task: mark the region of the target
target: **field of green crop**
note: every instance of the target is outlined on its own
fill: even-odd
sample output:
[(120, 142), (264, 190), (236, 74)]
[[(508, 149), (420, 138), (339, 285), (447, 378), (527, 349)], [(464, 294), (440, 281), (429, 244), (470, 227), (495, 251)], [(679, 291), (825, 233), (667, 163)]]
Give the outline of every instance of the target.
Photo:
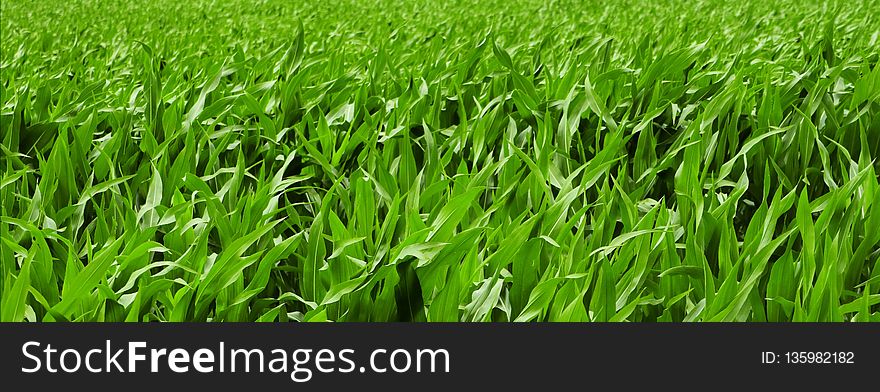
[(11, 321), (880, 321), (880, 1), (771, 0), (751, 1), (693, 0), (598, 1), (554, 0), (129, 1), (3, 0), (0, 4), (0, 150), (0, 319)]

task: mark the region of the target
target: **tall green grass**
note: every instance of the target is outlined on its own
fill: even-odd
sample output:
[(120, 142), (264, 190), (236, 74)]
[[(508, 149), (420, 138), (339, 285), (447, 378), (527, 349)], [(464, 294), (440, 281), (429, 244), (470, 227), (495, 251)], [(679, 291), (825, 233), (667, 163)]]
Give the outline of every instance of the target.
[(581, 1), (233, 1), (6, 1), (1, 2), (0, 101), (0, 319), (15, 321), (880, 321), (880, 42), (880, 2), (771, 0), (734, 2), (717, 0)]

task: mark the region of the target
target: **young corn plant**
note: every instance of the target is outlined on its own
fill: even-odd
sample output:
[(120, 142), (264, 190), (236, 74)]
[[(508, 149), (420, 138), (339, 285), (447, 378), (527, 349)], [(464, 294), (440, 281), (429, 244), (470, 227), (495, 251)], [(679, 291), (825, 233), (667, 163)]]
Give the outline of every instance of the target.
[(334, 2), (238, 1), (46, 1), (0, 2), (0, 320), (5, 321), (575, 321), (579, 322), (784, 321), (880, 321), (880, 3), (873, 1), (720, 0), (580, 1), (428, 1), (346, 0)]

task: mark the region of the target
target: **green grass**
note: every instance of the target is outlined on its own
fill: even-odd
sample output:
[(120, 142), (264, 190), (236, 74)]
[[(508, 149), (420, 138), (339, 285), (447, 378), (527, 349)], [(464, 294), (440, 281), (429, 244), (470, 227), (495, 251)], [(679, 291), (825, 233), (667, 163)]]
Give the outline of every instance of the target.
[(2, 1), (0, 80), (0, 317), (10, 321), (880, 321), (880, 1), (771, 0), (735, 2), (716, 0), (583, 1), (238, 1)]

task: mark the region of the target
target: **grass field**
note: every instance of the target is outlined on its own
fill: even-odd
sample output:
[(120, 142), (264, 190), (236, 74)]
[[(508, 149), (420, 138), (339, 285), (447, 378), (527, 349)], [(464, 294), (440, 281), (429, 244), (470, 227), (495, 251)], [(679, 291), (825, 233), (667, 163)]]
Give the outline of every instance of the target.
[(771, 0), (734, 2), (717, 0), (580, 1), (568, 0), (390, 1), (47, 1), (3, 0), (0, 80), (0, 317), (10, 321), (880, 321), (880, 1)]

